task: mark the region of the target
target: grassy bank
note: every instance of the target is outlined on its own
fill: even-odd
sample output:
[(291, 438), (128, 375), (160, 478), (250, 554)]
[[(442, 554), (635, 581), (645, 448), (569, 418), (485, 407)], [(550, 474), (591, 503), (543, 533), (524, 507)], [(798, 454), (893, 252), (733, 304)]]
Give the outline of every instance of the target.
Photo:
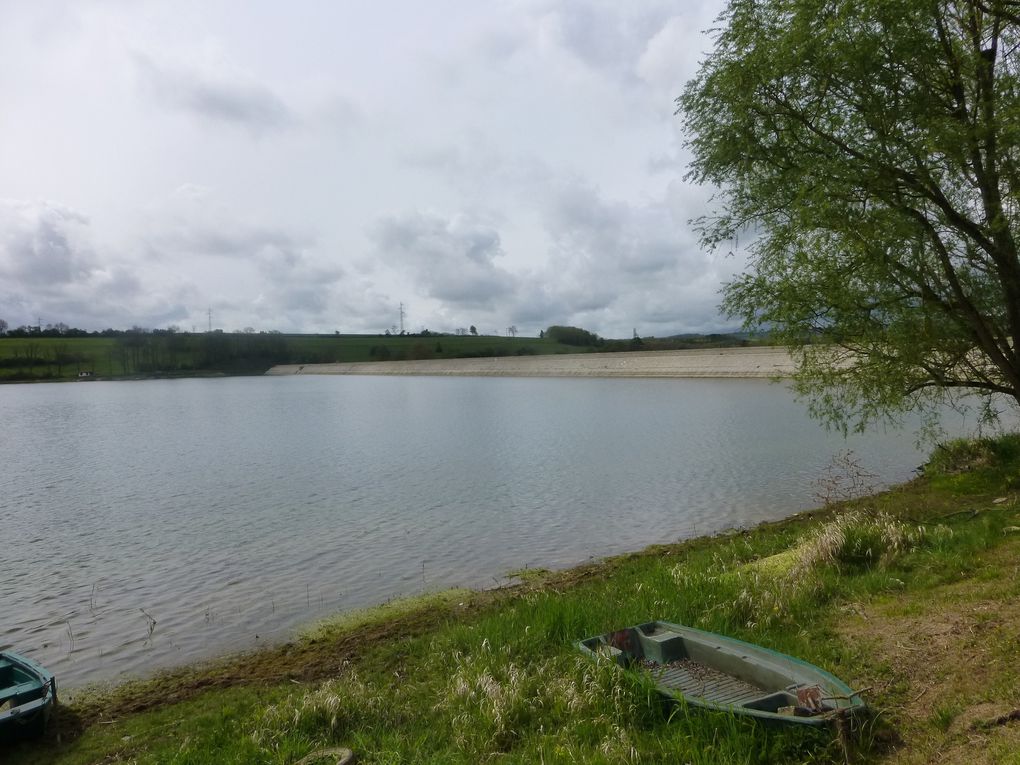
[[(652, 549), (563, 572), (523, 572), (520, 586), (482, 593), (448, 593), (319, 625), (287, 645), (191, 668), (101, 693), (83, 694), (60, 712), (47, 738), (13, 750), (12, 763), (292, 763), (321, 746), (349, 745), (368, 763), (605, 762), (767, 763), (771, 762), (1020, 763), (1020, 722), (1008, 719), (1020, 706), (1020, 599), (1020, 438), (938, 450), (927, 476), (881, 495), (743, 532)], [(664, 705), (645, 682), (578, 656), (573, 645), (578, 638), (654, 618), (678, 621), (776, 648), (822, 666), (863, 692), (875, 713), (844, 739), (829, 729), (820, 732), (761, 727), (723, 715), (683, 711)]]

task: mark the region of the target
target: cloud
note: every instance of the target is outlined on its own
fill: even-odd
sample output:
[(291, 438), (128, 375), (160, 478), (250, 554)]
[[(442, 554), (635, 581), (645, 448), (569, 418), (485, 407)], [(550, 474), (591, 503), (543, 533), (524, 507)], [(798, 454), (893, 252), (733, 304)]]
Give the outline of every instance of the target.
[(273, 261), (281, 260), (291, 264), (295, 263), (304, 244), (296, 235), (283, 229), (249, 224), (237, 221), (188, 220), (175, 217), (165, 222), (165, 227), (149, 233), (149, 241), (155, 256), (177, 258), (183, 254), (207, 257), (235, 258), (256, 262), (260, 260)]
[(679, 95), (687, 79), (691, 77), (706, 49), (709, 38), (696, 34), (712, 25), (716, 11), (712, 5), (687, 5), (680, 14), (668, 18), (655, 33), (648, 38), (637, 61), (636, 70), (638, 76), (658, 93), (669, 98), (670, 103)]
[(186, 183), (150, 214), (145, 230), (149, 261), (194, 283), (198, 307), (214, 309), (216, 324), (231, 330), (258, 323), (258, 328), (296, 330), (312, 325), (335, 324), (337, 305), (344, 303), (344, 291), (352, 285), (343, 266), (319, 256), (316, 237), (298, 228), (269, 221), (253, 221), (218, 202), (214, 190)]
[(564, 48), (591, 67), (603, 70), (619, 77), (630, 77), (633, 64), (640, 52), (644, 43), (656, 28), (661, 11), (647, 8), (634, 9), (625, 5), (609, 4), (586, 4), (563, 2), (552, 14), (555, 21), (559, 39)]
[(606, 198), (599, 190), (578, 180), (561, 183), (544, 201), (549, 254), (545, 265), (521, 281), (526, 285), (542, 284), (541, 290), (521, 288), (513, 312), (515, 322), (526, 324), (546, 317), (545, 323), (571, 323), (593, 328), (611, 336), (626, 336), (636, 324), (643, 333), (654, 325), (656, 331), (694, 331), (716, 320), (715, 309), (720, 272), (716, 256), (702, 251), (674, 207), (673, 195), (640, 204)]
[[(309, 251), (315, 240), (282, 226), (247, 224), (209, 201), (210, 192), (190, 185), (175, 195), (176, 204), (147, 219), (147, 255), (143, 261), (130, 258), (106, 246), (97, 246), (88, 215), (57, 203), (0, 199), (0, 311), (14, 325), (42, 320), (44, 324), (62, 322), (88, 329), (133, 326), (160, 327), (172, 323), (193, 323), (211, 307), (217, 326), (235, 330), (261, 319), (264, 327), (297, 330), (312, 325), (341, 323), (343, 306), (357, 307), (357, 295), (372, 294), (372, 286), (345, 280), (345, 270), (337, 264), (315, 258)], [(185, 215), (190, 205), (194, 218)]]
[(160, 293), (148, 290), (132, 269), (94, 246), (89, 217), (80, 211), (56, 203), (0, 199), (0, 305), (9, 314), (3, 317), (13, 324), (33, 322), (41, 318), (44, 324), (62, 322), (95, 327), (110, 326), (122, 327), (156, 318), (178, 320), (186, 315), (179, 298), (172, 289)]
[(251, 78), (237, 73), (228, 73), (225, 69), (215, 72), (204, 72), (182, 66), (157, 62), (143, 53), (134, 53), (133, 60), (142, 88), (158, 102), (174, 109), (196, 115), (206, 120), (245, 128), (256, 134), (282, 129), (294, 123), (296, 118), (283, 100), (267, 87)]
[(689, 279), (704, 269), (705, 264), (691, 241), (689, 233), (675, 221), (664, 203), (635, 204), (604, 199), (593, 187), (575, 183), (566, 186), (559, 191), (547, 214), (547, 226), (560, 260), (580, 266), (592, 274), (619, 273), (638, 278), (659, 279), (665, 273), (680, 270)]
[(83, 244), (89, 219), (77, 211), (62, 205), (46, 202), (35, 203), (18, 200), (0, 200), (0, 266), (0, 276), (7, 282), (17, 282), (34, 291), (54, 291), (89, 277), (96, 267), (94, 256)]
[(86, 3), (54, 34), (32, 34), (52, 21), (44, 4), (21, 3), (4, 14), (0, 42), (20, 75), (6, 83), (5, 102), (18, 119), (0, 124), (0, 175), (17, 196), (51, 198), (63, 203), (17, 202), (0, 209), (0, 314), (13, 323), (45, 318), (91, 328), (171, 322), (204, 328), (209, 307), (218, 326), (303, 331), (377, 331), (396, 322), (399, 302), (411, 307), (411, 326), (443, 331), (468, 326), (536, 331), (552, 323), (576, 323), (608, 336), (719, 325), (717, 286), (738, 264), (701, 252), (687, 221), (709, 210), (708, 192), (680, 182), (688, 162), (672, 100), (710, 41), (700, 36), (722, 2), (525, 0), (459, 7), (452, 16), (415, 2), (360, 7), (311, 0), (302, 13), (273, 3), (247, 4), (242, 15), (228, 4)]
[(491, 308), (496, 300), (512, 294), (518, 286), (516, 277), (498, 265), (495, 260), (504, 254), (499, 233), (491, 225), (465, 214), (446, 217), (433, 213), (414, 212), (383, 217), (374, 226), (371, 236), (381, 261), (394, 268), (408, 270), (427, 296), (455, 308)]

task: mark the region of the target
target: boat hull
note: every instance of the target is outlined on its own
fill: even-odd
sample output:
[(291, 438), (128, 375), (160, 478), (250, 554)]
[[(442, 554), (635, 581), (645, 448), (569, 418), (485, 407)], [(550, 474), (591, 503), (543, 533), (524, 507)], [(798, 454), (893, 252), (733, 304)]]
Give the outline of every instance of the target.
[(818, 726), (827, 724), (836, 718), (859, 713), (865, 709), (864, 701), (845, 683), (824, 670), (794, 657), (736, 639), (672, 623), (655, 621), (589, 638), (579, 643), (580, 649), (588, 655), (608, 658), (627, 669), (650, 673), (660, 693), (673, 700), (681, 699), (688, 705), (776, 722)]
[(0, 652), (0, 736), (14, 738), (41, 734), (44, 730), (51, 713), (56, 704), (57, 692), (56, 681), (53, 674), (37, 663), (28, 658), (12, 652)]

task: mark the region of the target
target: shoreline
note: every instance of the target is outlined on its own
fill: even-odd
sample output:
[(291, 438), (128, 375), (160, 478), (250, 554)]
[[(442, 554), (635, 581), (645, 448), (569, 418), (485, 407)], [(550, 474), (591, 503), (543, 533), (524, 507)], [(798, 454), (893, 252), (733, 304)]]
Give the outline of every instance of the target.
[(605, 353), (588, 353), (453, 359), (276, 365), (264, 373), (269, 376), (304, 375), (451, 376), (486, 377), (702, 378), (729, 378), (772, 379), (792, 377), (796, 366), (788, 349), (776, 347), (756, 347), (752, 348), (737, 348)]

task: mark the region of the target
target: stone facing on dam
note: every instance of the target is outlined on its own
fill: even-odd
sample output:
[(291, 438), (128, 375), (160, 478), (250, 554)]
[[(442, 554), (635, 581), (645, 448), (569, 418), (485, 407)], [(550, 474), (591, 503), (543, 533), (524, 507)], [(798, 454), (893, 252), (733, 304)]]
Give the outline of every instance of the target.
[(389, 375), (535, 377), (639, 377), (680, 378), (782, 378), (791, 376), (796, 368), (794, 362), (786, 348), (762, 347), (671, 351), (567, 354), (458, 359), (438, 359), (403, 361), (291, 365), (278, 365), (267, 371), (268, 375)]

